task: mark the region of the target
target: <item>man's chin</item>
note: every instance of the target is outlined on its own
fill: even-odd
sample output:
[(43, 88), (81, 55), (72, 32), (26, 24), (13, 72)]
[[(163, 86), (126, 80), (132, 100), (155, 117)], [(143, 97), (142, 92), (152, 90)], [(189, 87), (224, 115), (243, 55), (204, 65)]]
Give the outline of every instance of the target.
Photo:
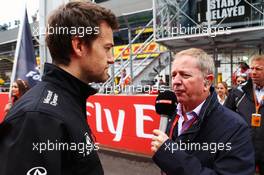
[(254, 79), (252, 78), (253, 83), (257, 85), (261, 84), (260, 83), (257, 79)]
[(178, 103), (182, 103), (181, 104), (185, 102), (185, 100), (180, 97), (177, 97), (177, 99)]
[(96, 83), (102, 83), (106, 82), (109, 78), (111, 76), (107, 75), (105, 76), (100, 79), (96, 80)]

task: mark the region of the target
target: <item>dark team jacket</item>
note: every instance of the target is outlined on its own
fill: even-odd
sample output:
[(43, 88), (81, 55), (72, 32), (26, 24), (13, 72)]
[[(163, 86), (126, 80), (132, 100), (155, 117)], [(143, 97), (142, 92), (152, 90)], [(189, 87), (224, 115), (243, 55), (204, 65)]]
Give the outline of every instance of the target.
[(259, 111), (261, 115), (261, 126), (259, 127), (251, 127), (251, 122), (251, 118), (252, 114), (256, 112), (255, 104), (254, 100), (253, 91), (253, 83), (251, 78), (247, 82), (237, 88), (232, 90), (229, 95), (225, 102), (225, 106), (240, 114), (243, 118), (248, 124), (248, 126), (252, 128), (251, 129), (251, 133), (253, 142), (255, 148), (255, 152), (256, 160), (260, 160), (264, 161), (264, 106), (263, 99), (259, 110)]
[[(216, 93), (214, 91), (211, 87), (211, 94), (206, 100), (201, 109), (198, 119), (189, 129), (179, 136), (177, 132), (177, 124), (174, 130), (172, 139), (168, 139), (158, 150), (153, 157), (154, 162), (168, 175), (216, 175), (220, 174), (227, 175), (254, 175), (254, 149), (250, 137), (249, 126), (244, 122), (240, 116), (227, 108), (219, 104)], [(173, 120), (171, 120), (168, 125), (168, 129), (169, 131)]]
[(38, 174), (59, 175), (104, 175), (100, 160), (97, 153), (98, 146), (93, 139), (91, 131), (86, 120), (86, 101), (87, 97), (96, 93), (96, 90), (81, 81), (65, 71), (54, 65), (46, 63), (44, 71), (43, 81), (40, 82), (19, 99), (6, 117), (4, 121), (0, 126), (0, 175), (29, 175)]

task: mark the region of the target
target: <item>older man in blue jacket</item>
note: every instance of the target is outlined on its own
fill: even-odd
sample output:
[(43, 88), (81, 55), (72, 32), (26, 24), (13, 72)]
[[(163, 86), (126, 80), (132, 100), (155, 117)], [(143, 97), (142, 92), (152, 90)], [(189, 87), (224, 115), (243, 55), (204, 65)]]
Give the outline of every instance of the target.
[(254, 150), (251, 142), (249, 128), (242, 118), (237, 114), (219, 104), (216, 94), (212, 85), (214, 78), (214, 64), (213, 59), (202, 50), (193, 48), (182, 51), (176, 54), (172, 69), (172, 79), (173, 89), (179, 102), (177, 106), (177, 114), (169, 122), (166, 134), (159, 130), (153, 130), (154, 136), (151, 143), (151, 148), (154, 153), (153, 158), (154, 162), (161, 168), (162, 172), (168, 175), (214, 175), (218, 174), (227, 175), (254, 175)]
[(250, 72), (251, 77), (248, 81), (233, 89), (226, 100), (224, 105), (234, 111), (241, 115), (241, 116), (248, 124), (251, 129), (251, 136), (255, 150), (255, 158), (256, 164), (259, 168), (259, 175), (264, 175), (264, 122), (263, 118), (264, 114), (264, 55), (254, 55), (250, 60), (250, 66), (251, 74)]

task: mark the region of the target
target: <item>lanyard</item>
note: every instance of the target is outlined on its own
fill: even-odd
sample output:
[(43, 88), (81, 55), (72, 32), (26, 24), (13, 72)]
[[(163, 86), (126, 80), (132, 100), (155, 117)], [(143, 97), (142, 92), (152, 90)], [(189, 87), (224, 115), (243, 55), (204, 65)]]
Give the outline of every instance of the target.
[(178, 114), (177, 114), (170, 129), (169, 136), (169, 138), (172, 138), (173, 131), (176, 125), (177, 124), (180, 117)]
[(255, 90), (253, 88), (253, 96), (255, 105), (256, 113), (259, 114), (260, 103), (259, 103), (257, 99)]
[[(177, 124), (180, 117), (178, 114), (177, 114), (170, 129), (169, 136), (169, 138), (172, 138), (174, 127), (175, 129), (176, 124)], [(186, 131), (187, 129), (191, 127), (193, 123), (197, 120), (197, 117), (195, 116), (189, 121), (190, 123), (190, 125), (185, 128), (183, 124), (182, 128), (182, 132)], [(185, 113), (184, 118), (186, 118), (187, 119), (187, 120), (183, 119), (185, 120), (186, 124), (187, 124), (188, 121), (187, 117)]]
[[(171, 139), (172, 137), (173, 131), (176, 125), (177, 124), (180, 117), (178, 114), (177, 114), (170, 129), (169, 136)], [(184, 121), (188, 121), (188, 119), (185, 112), (183, 112), (184, 109), (182, 105), (181, 106), (181, 113), (183, 114), (184, 120)]]

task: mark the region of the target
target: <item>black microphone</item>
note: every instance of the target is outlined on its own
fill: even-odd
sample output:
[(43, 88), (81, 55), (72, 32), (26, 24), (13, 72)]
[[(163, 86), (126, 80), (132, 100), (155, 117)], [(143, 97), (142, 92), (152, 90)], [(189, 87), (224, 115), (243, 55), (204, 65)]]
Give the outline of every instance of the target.
[(156, 113), (158, 113), (159, 114), (161, 118), (160, 122), (159, 129), (160, 130), (164, 132), (166, 131), (166, 129), (168, 122), (168, 118), (172, 116), (174, 113), (176, 109), (177, 103), (177, 99), (175, 93), (169, 90), (166, 90), (166, 91), (159, 93), (159, 94), (156, 99), (155, 107)]

